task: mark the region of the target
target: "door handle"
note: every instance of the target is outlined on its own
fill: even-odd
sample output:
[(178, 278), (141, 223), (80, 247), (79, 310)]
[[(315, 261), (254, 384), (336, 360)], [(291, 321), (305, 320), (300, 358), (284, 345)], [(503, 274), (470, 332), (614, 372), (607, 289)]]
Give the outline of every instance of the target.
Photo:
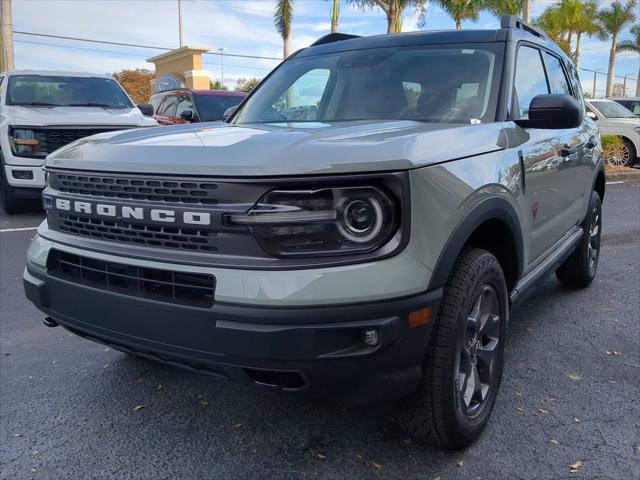
[(578, 147), (583, 144), (580, 144), (572, 147), (570, 146), (565, 144), (562, 148), (560, 152), (560, 153), (562, 157), (567, 157), (576, 153), (577, 153), (578, 149)]

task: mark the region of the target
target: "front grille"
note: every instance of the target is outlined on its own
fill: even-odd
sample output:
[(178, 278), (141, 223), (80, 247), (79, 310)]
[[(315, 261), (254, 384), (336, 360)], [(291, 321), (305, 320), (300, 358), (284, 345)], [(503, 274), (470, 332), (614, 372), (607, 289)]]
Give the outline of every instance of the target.
[(85, 195), (95, 197), (167, 202), (177, 202), (193, 204), (218, 205), (218, 200), (215, 195), (218, 185), (212, 182), (133, 178), (107, 176), (91, 174), (87, 175), (52, 173), (50, 180), (52, 186), (61, 192)]
[(99, 239), (109, 240), (154, 247), (161, 247), (197, 251), (215, 252), (219, 248), (214, 244), (218, 233), (207, 230), (197, 229), (164, 227), (123, 221), (115, 221), (58, 213), (60, 223), (58, 229), (64, 232)]
[(215, 279), (212, 275), (180, 272), (158, 269), (146, 268), (94, 259), (52, 249), (47, 263), (48, 273), (55, 277), (75, 283), (99, 288), (127, 295), (146, 298), (166, 302), (204, 308), (210, 308), (214, 303)]
[(72, 127), (29, 127), (30, 130), (34, 131), (35, 138), (39, 141), (38, 154), (44, 156), (76, 140), (96, 134), (121, 129), (117, 127), (76, 128)]

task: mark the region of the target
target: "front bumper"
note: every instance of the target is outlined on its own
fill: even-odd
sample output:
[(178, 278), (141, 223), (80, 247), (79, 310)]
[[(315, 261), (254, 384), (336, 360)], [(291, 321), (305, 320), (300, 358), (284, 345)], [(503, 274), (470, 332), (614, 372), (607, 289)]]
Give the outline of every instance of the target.
[[(25, 294), (39, 309), (72, 332), (115, 348), (171, 364), (239, 381), (253, 382), (266, 387), (348, 406), (399, 399), (417, 390), (421, 376), (421, 365), (430, 337), (432, 321), (414, 327), (409, 326), (409, 314), (429, 306), (435, 316), (440, 298), (440, 290), (397, 299), (336, 306), (262, 306), (217, 302), (210, 308), (198, 308), (125, 295), (63, 280), (49, 274), (45, 268), (30, 262), (24, 272)], [(363, 331), (372, 329), (378, 331), (380, 342), (376, 347), (366, 346), (362, 339)]]

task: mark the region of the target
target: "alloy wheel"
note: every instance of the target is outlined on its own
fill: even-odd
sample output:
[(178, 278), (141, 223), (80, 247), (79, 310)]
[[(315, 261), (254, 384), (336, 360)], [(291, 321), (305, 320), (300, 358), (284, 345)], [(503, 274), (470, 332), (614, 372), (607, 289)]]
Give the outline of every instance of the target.
[(623, 145), (623, 146), (618, 154), (612, 156), (607, 159), (607, 163), (611, 166), (615, 167), (619, 167), (627, 165), (630, 157), (630, 153), (629, 149), (627, 145)]
[(467, 318), (466, 329), (459, 359), (459, 367), (457, 371), (457, 385), (463, 412), (470, 417), (475, 417), (480, 414), (493, 387), (498, 363), (501, 326), (500, 302), (496, 291), (491, 285), (483, 285)]
[(592, 213), (592, 219), (589, 231), (588, 250), (589, 272), (593, 275), (597, 267), (599, 256), (600, 242), (601, 220), (600, 209), (598, 206), (594, 206)]

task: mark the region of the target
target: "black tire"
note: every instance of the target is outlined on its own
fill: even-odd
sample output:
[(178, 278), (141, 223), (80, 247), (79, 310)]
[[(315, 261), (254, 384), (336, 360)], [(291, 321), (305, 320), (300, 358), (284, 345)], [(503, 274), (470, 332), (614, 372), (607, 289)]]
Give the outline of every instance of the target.
[(637, 159), (637, 153), (634, 144), (628, 138), (623, 138), (624, 146), (628, 152), (628, 156), (623, 166), (626, 167), (632, 167), (636, 163)]
[(595, 277), (599, 259), (602, 222), (602, 216), (601, 199), (597, 192), (593, 191), (591, 195), (588, 212), (581, 225), (584, 232), (582, 239), (574, 251), (561, 265), (556, 272), (557, 279), (563, 284), (575, 287), (585, 287), (589, 286)]
[[(458, 258), (444, 288), (443, 296), (428, 349), (423, 362), (423, 379), (418, 391), (415, 395), (398, 405), (398, 417), (401, 428), (416, 441), (448, 449), (459, 449), (467, 446), (479, 437), (491, 414), (500, 384), (504, 360), (504, 348), (509, 311), (507, 290), (503, 273), (498, 261), (490, 252), (476, 248), (465, 248)], [(492, 336), (482, 333), (482, 318)], [(491, 352), (492, 360), (488, 364), (486, 352)], [(476, 377), (481, 388), (476, 393)], [(490, 306), (484, 314), (483, 304)], [(467, 381), (473, 377), (473, 386)], [(472, 375), (474, 366), (477, 377)], [(490, 298), (490, 303), (482, 304)]]
[(0, 161), (0, 168), (3, 170), (0, 173), (0, 201), (2, 204), (4, 211), (8, 214), (12, 214), (19, 213), (23, 208), (23, 202), (19, 199), (16, 198), (13, 188), (8, 183), (5, 176), (4, 165)]

